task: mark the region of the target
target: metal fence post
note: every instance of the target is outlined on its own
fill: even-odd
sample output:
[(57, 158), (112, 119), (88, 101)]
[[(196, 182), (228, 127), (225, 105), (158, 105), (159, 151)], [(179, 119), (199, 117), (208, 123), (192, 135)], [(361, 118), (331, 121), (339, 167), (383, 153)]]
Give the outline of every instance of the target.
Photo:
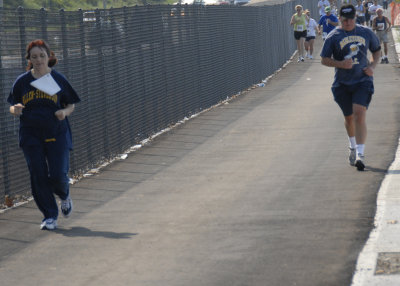
[[(0, 195), (1, 200), (0, 201), (4, 201), (4, 197), (10, 194), (9, 168), (8, 161), (9, 154), (8, 141), (8, 136), (1, 135), (0, 138), (0, 153), (2, 164), (1, 168), (2, 170), (2, 184), (4, 187), (4, 193)], [(0, 119), (0, 134), (6, 134), (6, 117), (8, 113), (7, 110), (7, 104), (3, 103), (2, 107)], [(3, 72), (2, 57), (2, 38), (0, 38), (0, 93), (3, 99), (5, 99), (4, 84), (3, 80), (4, 78)], [(2, 33), (3, 21), (3, 8), (0, 8), (0, 33)]]
[[(111, 87), (112, 85), (112, 90), (117, 91), (119, 86), (118, 82), (118, 78), (123, 77), (119, 68), (119, 61), (117, 53), (117, 45), (121, 46), (123, 34), (119, 34), (123, 32), (117, 26), (115, 19), (114, 8), (110, 8), (109, 13), (110, 17), (111, 27), (112, 35), (111, 33), (112, 45), (112, 52), (111, 59), (113, 64), (117, 64), (117, 67), (112, 67), (113, 71), (112, 76), (112, 80)], [(109, 130), (119, 137), (123, 132), (121, 128), (121, 112), (108, 112), (116, 117), (116, 130)], [(120, 92), (116, 92), (113, 99), (109, 98), (107, 101), (107, 106), (109, 109), (114, 108), (117, 104), (117, 106), (121, 106), (121, 96)], [(117, 140), (117, 147), (120, 153), (124, 152), (123, 148), (123, 140)]]
[[(107, 87), (106, 86), (106, 81), (105, 68), (103, 50), (104, 38), (102, 30), (102, 24), (106, 25), (105, 20), (100, 17), (102, 17), (99, 9), (95, 9), (96, 21), (96, 27), (95, 32), (97, 40), (98, 39), (96, 43), (98, 64), (99, 75), (100, 81), (99, 80), (100, 87), (99, 85), (100, 90), (105, 91)], [(108, 137), (109, 136), (107, 124), (105, 124), (103, 130), (103, 138), (104, 154), (106, 158), (111, 155), (109, 151), (110, 149)], [(107, 103), (101, 105), (101, 110), (103, 110), (103, 120), (104, 118), (106, 123), (108, 119), (107, 109), (108, 111)]]
[[(124, 89), (127, 89), (128, 83), (128, 79), (129, 69), (132, 65), (132, 43), (129, 44), (128, 39), (130, 39), (133, 32), (132, 26), (129, 22), (128, 13), (128, 9), (125, 5), (123, 8), (123, 26), (124, 36), (122, 40), (122, 45), (124, 52), (124, 56), (127, 62), (124, 68), (123, 75), (125, 79), (123, 83)], [(135, 123), (135, 118), (136, 114), (133, 107), (128, 109), (129, 117), (128, 115), (129, 121), (129, 128), (128, 132), (129, 136), (129, 140), (130, 144), (135, 143), (136, 132)], [(134, 103), (134, 100), (130, 101)]]
[(92, 113), (90, 112), (92, 104), (92, 99), (91, 94), (88, 87), (88, 61), (86, 53), (86, 36), (84, 24), (83, 19), (83, 13), (82, 9), (79, 9), (79, 32), (81, 36), (79, 45), (80, 47), (80, 53), (81, 57), (80, 64), (82, 80), (83, 84), (81, 90), (86, 100), (85, 104), (79, 108), (83, 108), (87, 110), (89, 115), (87, 119), (88, 128), (85, 129), (87, 133), (86, 148), (86, 156), (88, 162), (93, 162), (95, 159), (93, 155), (92, 138)]
[(26, 34), (25, 29), (25, 25), (24, 8), (20, 6), (19, 6), (17, 10), (18, 14), (18, 22), (19, 30), (20, 44), (21, 64), (22, 69), (24, 70), (26, 66), (25, 52)]
[(41, 29), (42, 39), (44, 39), (47, 43), (48, 41), (47, 24), (48, 19), (47, 16), (47, 12), (43, 7), (42, 9), (41, 7), (40, 12)]
[(68, 43), (66, 26), (65, 15), (65, 11), (62, 9), (60, 9), (59, 14), (60, 14), (61, 34), (62, 47), (63, 55), (63, 59), (64, 73), (67, 78), (68, 78), (69, 72), (69, 62), (68, 47)]

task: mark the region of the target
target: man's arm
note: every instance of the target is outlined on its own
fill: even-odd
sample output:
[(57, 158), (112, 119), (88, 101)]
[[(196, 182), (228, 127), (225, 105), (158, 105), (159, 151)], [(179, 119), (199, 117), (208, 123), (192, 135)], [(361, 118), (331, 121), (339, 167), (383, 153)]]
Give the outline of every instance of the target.
[(325, 66), (338, 68), (345, 69), (351, 69), (353, 65), (353, 62), (351, 58), (343, 60), (344, 61), (337, 61), (332, 58), (326, 57), (322, 57), (321, 60), (321, 64), (325, 65)]
[(329, 23), (333, 26), (338, 26), (339, 24), (339, 22), (336, 22), (329, 20)]

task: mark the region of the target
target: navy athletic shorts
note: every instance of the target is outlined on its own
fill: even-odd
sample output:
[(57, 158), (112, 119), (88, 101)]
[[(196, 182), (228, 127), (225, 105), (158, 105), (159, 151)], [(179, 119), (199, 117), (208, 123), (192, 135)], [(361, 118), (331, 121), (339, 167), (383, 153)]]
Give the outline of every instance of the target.
[(358, 104), (364, 106), (368, 108), (372, 98), (372, 94), (374, 93), (374, 87), (373, 82), (368, 80), (369, 81), (365, 81), (352, 85), (342, 85), (331, 88), (334, 98), (334, 99), (340, 107), (342, 111), (344, 116), (348, 116), (353, 114), (353, 104)]

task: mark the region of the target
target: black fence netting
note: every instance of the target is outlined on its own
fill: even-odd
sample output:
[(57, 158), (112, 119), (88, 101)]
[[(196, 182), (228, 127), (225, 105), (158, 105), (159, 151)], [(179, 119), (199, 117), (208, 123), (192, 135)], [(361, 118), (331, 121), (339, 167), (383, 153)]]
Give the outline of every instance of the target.
[[(105, 10), (96, 10), (94, 14), (83, 11), (67, 11), (49, 12), (45, 10), (26, 10), (22, 8), (15, 10), (0, 9), (0, 90), (1, 94), (0, 121), (0, 202), (4, 201), (4, 196), (26, 195), (30, 193), (29, 175), (23, 155), (18, 146), (19, 119), (9, 114), (9, 105), (6, 101), (13, 82), (26, 68), (25, 49), (28, 42), (40, 38), (47, 41), (59, 60), (55, 68), (66, 76), (79, 95), (81, 99), (70, 119), (74, 142), (74, 149), (71, 154), (71, 176), (76, 176), (121, 153), (155, 133), (183, 119), (242, 91), (266, 78), (283, 65), (293, 53), (296, 47), (289, 22), (297, 2), (288, 2), (278, 5), (252, 7), (180, 5), (168, 6), (139, 6)], [(316, 1), (305, 0), (300, 3), (315, 13)]]

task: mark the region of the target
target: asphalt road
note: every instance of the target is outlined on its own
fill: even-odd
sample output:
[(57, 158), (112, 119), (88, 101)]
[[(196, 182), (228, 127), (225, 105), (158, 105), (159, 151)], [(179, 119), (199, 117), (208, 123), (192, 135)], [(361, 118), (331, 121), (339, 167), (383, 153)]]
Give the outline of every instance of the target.
[[(98, 174), (84, 179), (71, 187), (76, 212), (68, 219), (60, 218), (58, 231), (39, 231), (41, 215), (32, 202), (0, 214), (0, 285), (74, 285), (201, 286), (259, 286), (337, 286), (350, 285), (357, 258), (372, 228), (377, 192), (387, 169), (394, 157), (399, 135), (399, 96), (400, 70), (398, 64), (379, 65), (376, 71), (375, 82), (376, 91), (368, 115), (369, 134), (366, 150), (366, 171), (360, 172), (347, 164), (347, 140), (343, 125), (343, 118), (330, 93), (334, 70), (322, 66), (317, 59), (303, 63), (291, 63), (262, 87), (247, 92), (226, 104), (221, 105), (158, 137), (139, 150), (105, 168)], [(319, 41), (315, 50), (321, 49)]]

